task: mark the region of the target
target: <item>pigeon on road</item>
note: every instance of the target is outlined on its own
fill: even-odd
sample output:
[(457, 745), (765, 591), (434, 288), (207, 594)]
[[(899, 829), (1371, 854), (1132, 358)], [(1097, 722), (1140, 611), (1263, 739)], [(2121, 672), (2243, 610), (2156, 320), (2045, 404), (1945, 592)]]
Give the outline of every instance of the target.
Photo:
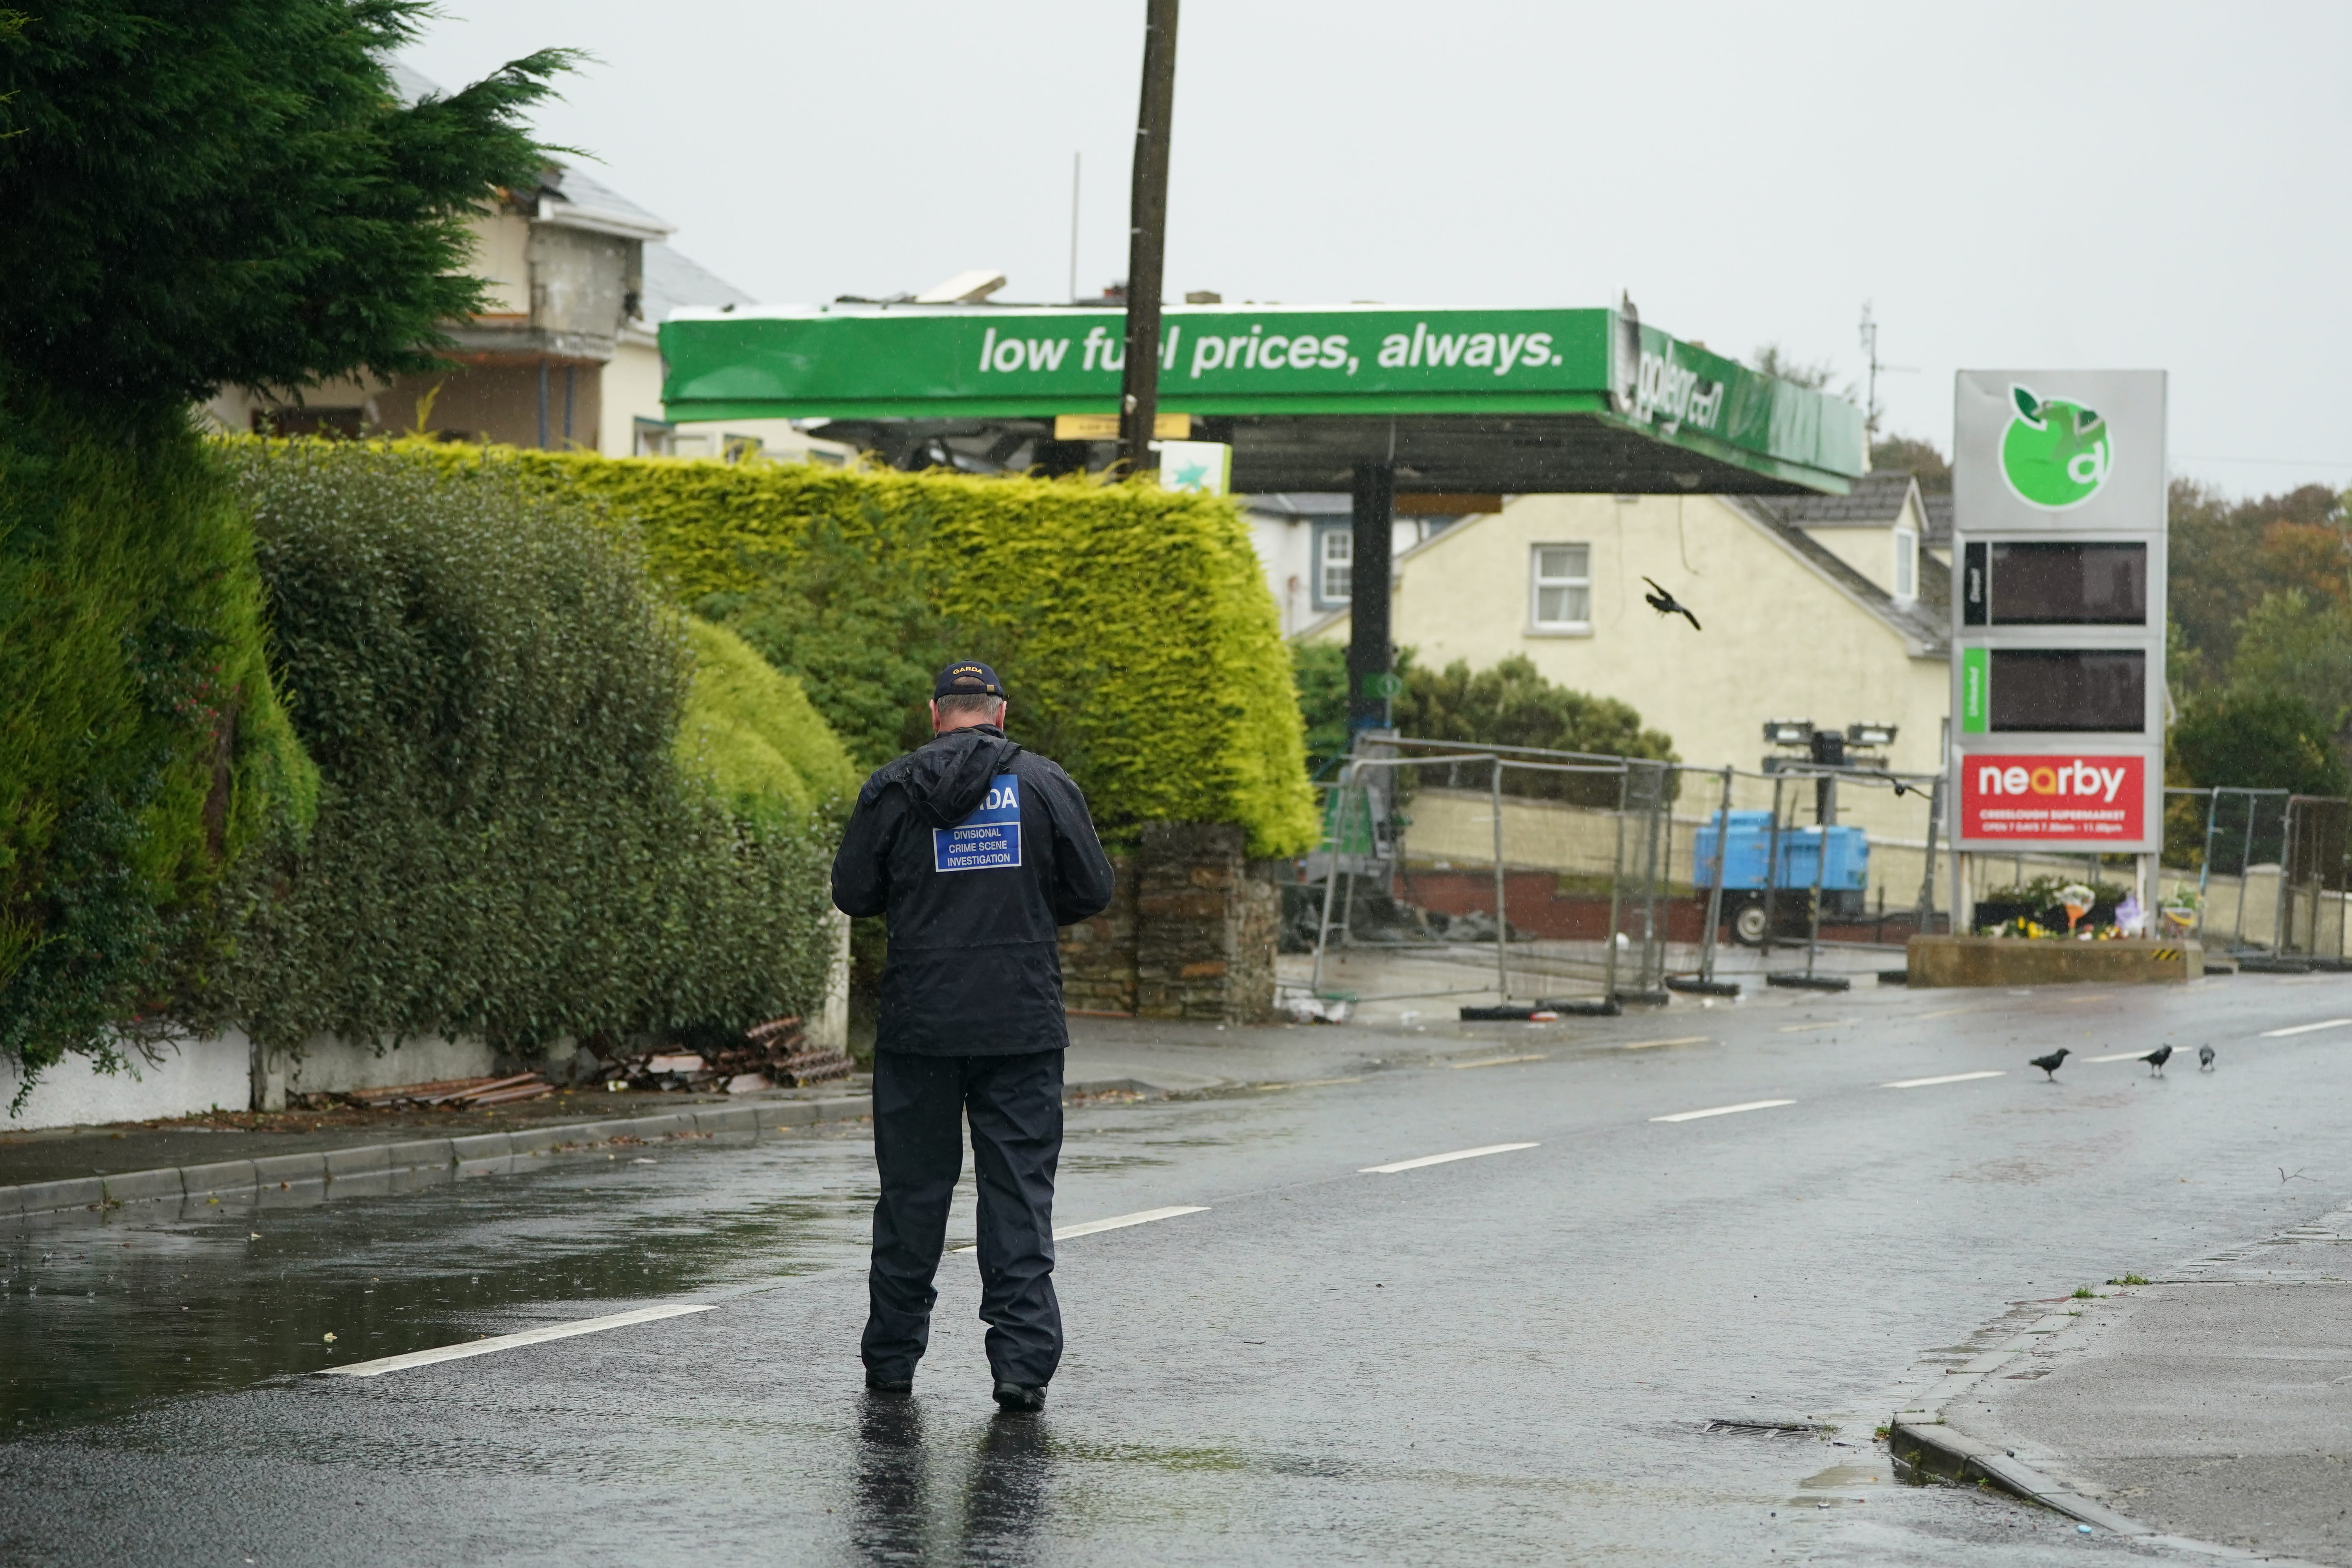
[(2139, 1058), (2151, 1065), (2152, 1076), (2160, 1076), (2166, 1063), (2175, 1048), (2168, 1043)]
[(1697, 618), (1690, 609), (1675, 599), (1672, 594), (1645, 575), (1643, 580), (1647, 584), (1652, 591), (1644, 595), (1645, 602), (1662, 616), (1681, 615), (1689, 620), (1695, 630), (1703, 630)]
[(2209, 1071), (2213, 1069), (2216, 1054), (2214, 1047), (2210, 1045), (2200, 1046), (2198, 1052), (2201, 1071)]
[(2050, 1079), (2054, 1080), (2054, 1074), (2064, 1059), (2071, 1053), (2069, 1047), (2060, 1047), (2052, 1054), (2030, 1059), (2030, 1065), (2042, 1068)]

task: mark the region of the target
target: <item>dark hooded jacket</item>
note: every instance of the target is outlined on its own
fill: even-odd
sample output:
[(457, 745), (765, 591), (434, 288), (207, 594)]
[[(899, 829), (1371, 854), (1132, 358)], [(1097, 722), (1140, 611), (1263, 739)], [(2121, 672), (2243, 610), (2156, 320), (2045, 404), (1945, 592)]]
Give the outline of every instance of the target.
[(833, 868), (834, 902), (850, 916), (887, 915), (889, 952), (881, 990), (877, 1049), (923, 1055), (1004, 1055), (1067, 1047), (1056, 930), (1102, 911), (1110, 902), (1113, 877), (1079, 788), (1055, 763), (1023, 750), (992, 724), (954, 730), (875, 772), (862, 788)]

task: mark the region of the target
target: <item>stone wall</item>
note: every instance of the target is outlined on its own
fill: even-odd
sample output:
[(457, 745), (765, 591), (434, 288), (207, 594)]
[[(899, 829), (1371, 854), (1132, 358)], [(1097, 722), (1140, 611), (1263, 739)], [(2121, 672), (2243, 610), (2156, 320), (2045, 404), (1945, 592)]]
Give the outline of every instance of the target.
[(1133, 1013), (1135, 1009), (1135, 860), (1129, 856), (1112, 856), (1110, 907), (1093, 919), (1062, 928), (1062, 1005), (1075, 1013)]
[(1102, 915), (1062, 933), (1066, 1004), (1074, 1010), (1232, 1023), (1263, 1020), (1272, 1015), (1280, 901), (1276, 889), (1247, 863), (1244, 830), (1228, 825), (1157, 824), (1148, 826), (1135, 854), (1117, 859), (1114, 902)]

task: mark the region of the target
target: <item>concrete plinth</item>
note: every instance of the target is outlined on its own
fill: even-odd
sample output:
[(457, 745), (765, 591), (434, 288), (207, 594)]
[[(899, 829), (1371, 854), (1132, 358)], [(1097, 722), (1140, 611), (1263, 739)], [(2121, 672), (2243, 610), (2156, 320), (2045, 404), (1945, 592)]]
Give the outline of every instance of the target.
[(2077, 983), (2113, 984), (2188, 980), (2203, 975), (2202, 950), (2198, 942), (2120, 940), (2094, 942), (1923, 935), (1911, 938), (1906, 954), (1910, 986), (2020, 986)]

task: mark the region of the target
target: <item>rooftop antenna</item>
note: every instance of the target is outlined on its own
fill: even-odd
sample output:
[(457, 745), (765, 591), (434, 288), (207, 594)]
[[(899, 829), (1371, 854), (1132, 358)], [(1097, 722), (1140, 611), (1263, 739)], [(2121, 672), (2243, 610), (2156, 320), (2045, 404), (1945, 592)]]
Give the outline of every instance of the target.
[(1077, 302), (1077, 281), (1082, 153), (1074, 152), (1068, 272), (1068, 297), (1072, 303)]
[(1877, 438), (1881, 408), (1876, 391), (1877, 379), (1882, 372), (1891, 374), (1916, 374), (1917, 368), (1882, 363), (1878, 357), (1878, 326), (1874, 318), (1872, 302), (1866, 300), (1862, 309), (1860, 326), (1860, 344), (1866, 353), (1868, 365), (1865, 412), (1865, 447), (1874, 445)]

